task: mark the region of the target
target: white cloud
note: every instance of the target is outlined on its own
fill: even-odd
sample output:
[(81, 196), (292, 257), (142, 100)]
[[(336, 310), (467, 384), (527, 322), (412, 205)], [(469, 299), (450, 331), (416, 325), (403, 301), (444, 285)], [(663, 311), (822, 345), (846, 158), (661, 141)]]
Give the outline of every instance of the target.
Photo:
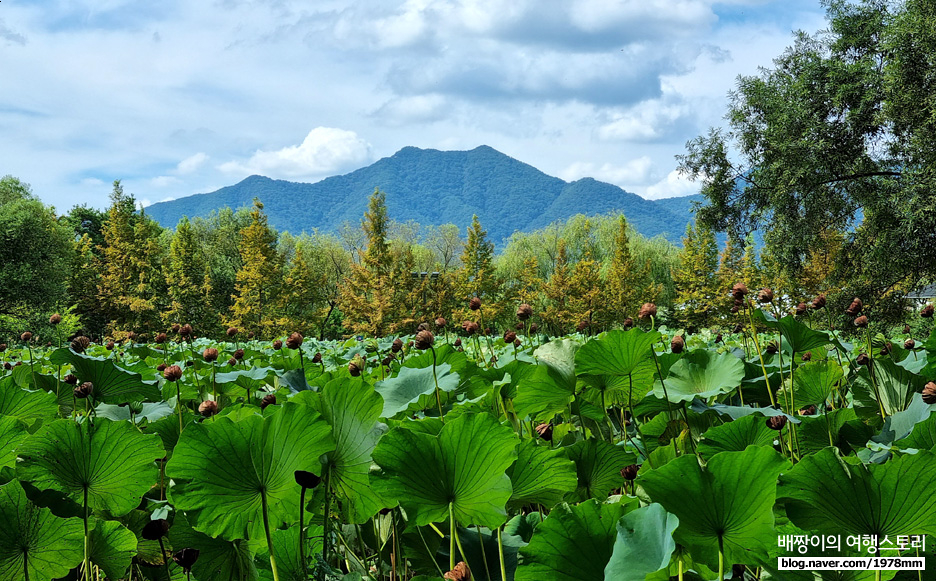
[(451, 107), (441, 95), (431, 94), (393, 99), (385, 103), (372, 114), (382, 123), (393, 126), (402, 126), (417, 123), (431, 123), (445, 118), (451, 111)]
[(319, 178), (366, 163), (371, 158), (370, 145), (354, 132), (331, 127), (318, 127), (311, 130), (300, 145), (286, 147), (273, 151), (258, 150), (246, 161), (231, 161), (218, 166), (221, 171), (234, 174), (259, 174), (276, 178)]
[(84, 179), (80, 180), (80, 185), (91, 188), (98, 188), (103, 187), (108, 184), (102, 180), (98, 178), (89, 177)]
[(678, 197), (700, 193), (699, 192), (701, 185), (698, 181), (692, 181), (684, 174), (677, 170), (673, 170), (668, 174), (666, 178), (655, 184), (647, 188), (643, 196), (648, 199), (658, 199), (672, 197)]
[(575, 162), (561, 172), (559, 177), (567, 181), (571, 181), (586, 177), (591, 177), (598, 180), (618, 185), (625, 189), (633, 188), (640, 185), (645, 185), (652, 178), (653, 162), (650, 157), (642, 156), (642, 157), (630, 160), (623, 165), (615, 165), (610, 163), (596, 164), (589, 162)]
[(176, 174), (185, 175), (193, 173), (205, 164), (209, 160), (209, 156), (203, 152), (199, 152), (183, 160), (176, 166)]
[(617, 141), (643, 142), (656, 140), (667, 135), (673, 127), (685, 116), (689, 114), (688, 107), (683, 104), (668, 103), (664, 100), (656, 99), (642, 102), (622, 113), (612, 114), (612, 120), (598, 128), (597, 135), (599, 139), (607, 141)]
[(139, 210), (143, 209), (152, 205), (152, 201), (147, 198), (136, 199), (136, 209)]
[(158, 176), (149, 180), (150, 185), (157, 188), (162, 188), (172, 186), (176, 186), (182, 184), (182, 181), (178, 178), (174, 176)]

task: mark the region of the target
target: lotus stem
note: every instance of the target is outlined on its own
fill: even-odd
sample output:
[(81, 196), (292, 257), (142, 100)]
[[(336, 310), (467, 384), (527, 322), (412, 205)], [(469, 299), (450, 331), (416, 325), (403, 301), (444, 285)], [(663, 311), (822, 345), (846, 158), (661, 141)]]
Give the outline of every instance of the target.
[(84, 486), (83, 501), (84, 547), (83, 571), (86, 581), (91, 581), (90, 562), (90, 540), (88, 520), (89, 516), (88, 499), (88, 489), (87, 484)]
[(503, 547), (502, 536), (502, 528), (500, 525), (497, 530), (498, 545), (499, 557), (499, 562), (501, 571), (501, 575), (502, 581), (507, 581), (506, 569), (505, 564), (505, 559)]
[(455, 530), (455, 524), (452, 503), (449, 503), (450, 523), (450, 539), (449, 547), (450, 551), (449, 570), (454, 570), (456, 562), (455, 559), (455, 539), (456, 535)]
[(436, 368), (437, 361), (436, 357), (436, 353), (434, 347), (430, 344), (430, 349), (432, 353), (433, 359), (433, 364), (432, 368), (433, 376), (435, 387), (435, 393), (440, 419), (444, 424), (444, 415), (442, 411), (441, 401), (440, 394), (440, 389), (438, 384)]
[(683, 561), (682, 556), (679, 556), (677, 560), (678, 566), (678, 581), (684, 581), (684, 565)]
[(176, 383), (177, 391), (177, 409), (179, 417), (180, 435), (183, 430), (183, 416), (182, 409), (181, 392), (181, 388), (177, 379)]
[[(467, 557), (457, 533), (457, 524), (454, 518), (453, 503), (449, 503), (451, 527), (451, 535), (457, 545), (461, 558), (466, 564), (470, 574), (471, 568), (467, 563)], [(455, 557), (450, 554), (450, 561)], [(450, 553), (452, 548), (450, 542)], [(454, 563), (451, 568), (454, 569)]]
[(304, 535), (304, 519), (305, 497), (305, 487), (301, 485), (300, 490), (299, 524), (299, 556), (301, 565), (305, 576), (308, 577), (307, 563), (305, 558)]
[(261, 493), (262, 509), (262, 515), (264, 527), (270, 559), (272, 573), (274, 581), (279, 581), (278, 570), (273, 547), (272, 538), (270, 530), (268, 512), (268, 504), (266, 492), (265, 491)]
[(718, 577), (719, 581), (722, 581), (724, 578), (724, 571), (725, 569), (724, 558), (723, 539), (721, 535), (719, 535), (719, 570)]
[(868, 366), (868, 370), (874, 392), (879, 405), (879, 410), (881, 414), (882, 421), (886, 419), (886, 415), (878, 386), (877, 385), (874, 375), (874, 363), (871, 338), (870, 333), (870, 328), (866, 328), (866, 333), (868, 349), (868, 355), (869, 361)]
[(776, 407), (776, 402), (772, 391), (770, 385), (761, 349), (760, 348), (756, 328), (754, 324), (752, 310), (748, 304), (747, 308), (750, 327), (753, 341), (758, 355), (765, 381), (766, 386), (772, 407)]
[(325, 490), (324, 488), (325, 498), (323, 520), (323, 545), (322, 558), (327, 570), (329, 551), (329, 521), (331, 506), (332, 496), (330, 488), (331, 478), (331, 468), (330, 464), (325, 473)]
[(482, 556), (484, 563), (485, 571), (488, 579), (491, 579), (491, 575), (485, 551), (483, 537), (480, 530), (480, 527), (476, 527), (477, 535), (478, 533), (479, 544), (481, 548)]
[(161, 535), (158, 539), (158, 542), (160, 547), (161, 555), (163, 559), (165, 568), (166, 569), (167, 579), (171, 581), (172, 577), (169, 566), (169, 558), (166, 554), (162, 537)]

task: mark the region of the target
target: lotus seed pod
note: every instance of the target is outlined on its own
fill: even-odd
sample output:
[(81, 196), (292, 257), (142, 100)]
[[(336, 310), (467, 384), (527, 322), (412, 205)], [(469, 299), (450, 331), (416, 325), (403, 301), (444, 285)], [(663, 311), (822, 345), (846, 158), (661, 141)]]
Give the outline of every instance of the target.
[(447, 323), (446, 319), (443, 317), (440, 317), (436, 318), (435, 323), (436, 327), (441, 329), (445, 327)]
[(61, 323), (62, 319), (61, 315), (57, 313), (56, 313), (52, 315), (51, 314), (49, 321), (51, 325), (55, 326)]
[(403, 341), (399, 338), (395, 338), (391, 346), (391, 352), (396, 353), (401, 351), (403, 347)]
[(890, 354), (893, 349), (893, 345), (891, 341), (887, 341), (881, 349), (881, 353), (882, 355), (886, 355)]
[(192, 548), (184, 548), (173, 554), (173, 559), (176, 564), (182, 568), (184, 573), (190, 573), (191, 569), (199, 557), (199, 550)]
[(808, 416), (815, 415), (817, 411), (817, 407), (814, 405), (810, 405), (799, 410), (799, 415), (804, 416)]
[(390, 366), (394, 360), (394, 357), (392, 353), (383, 358), (382, 362), (381, 360), (381, 364), (385, 367), (390, 367)]
[(233, 354), (233, 358), (239, 361), (243, 359), (244, 355), (245, 354), (243, 349), (237, 349)]
[(463, 329), (469, 336), (478, 333), (480, 328), (479, 324), (472, 321), (464, 321), (462, 324)]
[(765, 352), (768, 354), (776, 354), (779, 350), (779, 344), (775, 341), (771, 341), (766, 345)]
[(13, 366), (12, 366), (10, 362), (5, 362), (4, 365), (4, 369), (9, 371), (10, 370), (11, 370)]
[(787, 422), (787, 417), (784, 415), (775, 415), (767, 418), (766, 423), (767, 427), (773, 430), (778, 431), (783, 429)]
[(164, 372), (167, 367), (169, 367), (165, 364), (163, 363), (159, 363), (161, 364), (157, 365), (156, 370), (160, 373)]
[(922, 392), (922, 398), (924, 402), (931, 405), (936, 403), (936, 383), (932, 382), (928, 382), (925, 386)]
[(516, 340), (517, 336), (515, 332), (513, 331), (507, 331), (504, 335), (504, 340), (505, 344), (509, 344)]
[(319, 485), (322, 479), (311, 472), (300, 470), (294, 471), (294, 477), (297, 484), (303, 488), (308, 489), (314, 489)]
[(871, 364), (871, 360), (869, 356), (865, 353), (860, 353), (856, 359), (856, 363), (861, 366), (868, 366)]
[(849, 306), (845, 311), (847, 315), (855, 317), (861, 312), (863, 308), (863, 304), (861, 300), (857, 297), (855, 297)]
[(357, 362), (351, 361), (348, 365), (348, 371), (352, 377), (359, 377), (363, 370), (359, 367)]
[(427, 324), (425, 323), (420, 323), (417, 327), (417, 332), (425, 330), (429, 330), (429, 328)]
[(624, 329), (629, 329), (633, 327), (634, 326), (634, 322), (633, 318), (629, 317), (628, 317), (623, 321), (622, 325)]
[(759, 303), (763, 304), (767, 304), (772, 302), (774, 298), (774, 294), (772, 289), (764, 287), (757, 294), (757, 299)]
[(636, 464), (632, 464), (624, 467), (620, 472), (622, 477), (626, 480), (631, 481), (635, 480), (638, 474), (641, 465)]
[(866, 328), (868, 325), (868, 319), (865, 315), (861, 315), (854, 319), (854, 325), (859, 328)]
[(541, 423), (536, 426), (535, 429), (536, 432), (540, 438), (546, 441), (552, 441), (553, 437), (553, 426), (548, 423)]
[(744, 328), (742, 324), (739, 323), (738, 325), (737, 323), (733, 330), (734, 333), (739, 333), (743, 332)]
[(93, 390), (93, 384), (90, 382), (85, 382), (80, 385), (76, 386), (73, 391), (74, 396), (79, 399), (86, 399), (92, 394)]
[(322, 362), (322, 355), (320, 352), (316, 352), (312, 358), (312, 360), (311, 360), (313, 364), (318, 364)]
[(303, 336), (298, 332), (294, 332), (290, 334), (286, 341), (286, 346), (291, 349), (295, 350), (300, 348), (303, 343)]
[(166, 380), (171, 382), (178, 381), (182, 376), (183, 372), (181, 368), (177, 365), (172, 365), (163, 370), (163, 376)]
[(145, 540), (156, 541), (168, 534), (169, 528), (169, 523), (164, 519), (154, 519), (156, 520), (151, 520), (143, 527), (141, 535)]
[(237, 359), (233, 358), (235, 357), (230, 357), (227, 362), (228, 365), (231, 366), (236, 366), (237, 364)]
[(267, 394), (262, 398), (260, 406), (262, 410), (271, 405), (275, 405), (277, 400), (275, 394)]
[(515, 347), (519, 348), (520, 347), (522, 343), (521, 342), (518, 338), (513, 341), (514, 348)]
[(282, 348), (283, 344), (282, 340), (277, 340), (273, 342), (272, 347), (273, 349), (278, 351)]
[(524, 321), (528, 320), (533, 314), (532, 306), (526, 303), (523, 303), (518, 307), (516, 315), (519, 320)]
[(721, 333), (718, 333), (715, 338), (715, 343), (717, 344), (722, 342), (723, 341), (723, 337)]
[(926, 304), (920, 312), (920, 316), (924, 318), (932, 318), (934, 314), (934, 306), (931, 304)]
[(462, 346), (462, 343), (461, 338), (456, 338), (456, 339), (453, 343), (453, 345), (457, 348)]
[(193, 335), (193, 327), (189, 324), (185, 324), (180, 328), (179, 333), (182, 337), (189, 337)]
[(646, 320), (656, 316), (658, 311), (656, 305), (651, 302), (647, 302), (642, 305), (638, 314), (638, 318), (642, 320)]
[(207, 418), (212, 416), (218, 413), (218, 405), (216, 401), (212, 400), (205, 400), (199, 405), (198, 410), (201, 415)]
[(28, 342), (32, 339), (33, 335), (31, 332), (27, 331), (23, 333), (22, 332), (21, 339), (23, 342)]
[(219, 356), (219, 351), (215, 348), (206, 348), (203, 352), (203, 357), (204, 361), (211, 363), (217, 360)]
[(801, 316), (806, 313), (806, 312), (808, 308), (806, 304), (807, 303), (801, 302), (796, 306), (795, 311), (796, 316)]
[(3, 343), (1, 344), (0, 345), (0, 353), (2, 353), (6, 351), (8, 346), (7, 344)]
[(583, 332), (588, 329), (590, 325), (589, 321), (585, 320), (582, 320), (577, 324), (576, 329), (579, 332)]
[(910, 326), (907, 324), (904, 325), (903, 332), (905, 334), (909, 334), (911, 331)]
[(467, 565), (464, 561), (460, 561), (454, 568), (443, 575), (443, 579), (447, 581), (470, 581), (471, 575)]
[(105, 346), (108, 351), (113, 351), (114, 347), (115, 349), (115, 344), (113, 341), (109, 341)]
[(731, 313), (734, 314), (738, 313), (740, 309), (741, 308), (737, 305), (733, 305), (730, 310)]
[(682, 353), (685, 347), (685, 343), (684, 339), (682, 335), (675, 335), (671, 341), (671, 352), (677, 354)]
[(476, 297), (472, 297), (469, 302), (469, 308), (474, 311), (476, 311), (480, 309), (482, 305), (480, 298)]
[(731, 296), (737, 301), (743, 300), (746, 295), (749, 291), (745, 284), (743, 282), (739, 282), (734, 284), (731, 290)]
[(524, 329), (524, 323), (520, 322), (518, 322), (514, 327), (514, 329), (517, 331), (521, 331), (521, 333)]
[[(537, 333), (538, 329), (538, 325), (536, 323), (532, 323), (530, 326), (529, 331), (532, 335), (533, 334)], [(631, 323), (633, 323), (632, 321), (631, 319)]]
[(181, 329), (181, 328), (180, 324), (176, 323), (174, 324), (173, 324), (171, 328), (171, 332), (176, 333), (180, 333)]
[(227, 337), (231, 338), (235, 337), (238, 333), (238, 329), (236, 327), (230, 326), (226, 331)]
[(63, 382), (66, 384), (72, 385), (76, 385), (77, 383), (77, 378), (74, 374), (68, 374), (63, 378)]
[(904, 349), (909, 350), (913, 350), (915, 346), (915, 342), (912, 338), (908, 338), (904, 343)]
[(416, 348), (420, 350), (424, 350), (428, 349), (433, 345), (434, 341), (434, 335), (428, 330), (422, 330), (417, 333), (415, 337), (414, 344)]

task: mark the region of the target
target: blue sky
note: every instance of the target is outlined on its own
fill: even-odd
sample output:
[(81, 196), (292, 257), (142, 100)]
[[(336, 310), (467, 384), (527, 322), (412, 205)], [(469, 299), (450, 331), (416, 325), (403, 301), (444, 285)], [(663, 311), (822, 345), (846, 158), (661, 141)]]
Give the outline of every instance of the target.
[(825, 25), (818, 1), (772, 0), (406, 0), (237, 1), (3, 0), (0, 9), (0, 175), (11, 174), (31, 184), (36, 195), (63, 211), (80, 202), (103, 208), (115, 178), (145, 204), (216, 189), (255, 173), (295, 181), (314, 181), (365, 166), (408, 145), (439, 149), (471, 149), (483, 143), (566, 180), (592, 176), (652, 199), (694, 193), (698, 188), (677, 174), (674, 156), (683, 153), (686, 141), (722, 123), (728, 96), (739, 74), (754, 74), (790, 45), (793, 30), (816, 31)]

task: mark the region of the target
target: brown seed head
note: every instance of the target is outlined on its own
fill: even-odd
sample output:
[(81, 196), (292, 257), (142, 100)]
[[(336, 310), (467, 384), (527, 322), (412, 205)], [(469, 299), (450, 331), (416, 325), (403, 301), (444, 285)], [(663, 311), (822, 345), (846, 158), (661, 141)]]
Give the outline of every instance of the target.
[(470, 581), (471, 575), (467, 565), (464, 561), (460, 561), (454, 568), (443, 575), (443, 579), (447, 581)]
[(541, 423), (536, 426), (535, 429), (536, 432), (539, 437), (546, 441), (552, 441), (553, 435), (553, 426), (548, 423)]
[(313, 356), (312, 359), (312, 363), (314, 364), (318, 364), (322, 362), (322, 355), (320, 352), (316, 352)]
[(682, 335), (675, 335), (671, 341), (671, 351), (677, 354), (682, 353), (685, 347), (685, 341)]
[(181, 329), (181, 328), (180, 324), (176, 323), (171, 326), (171, 332), (176, 333), (180, 333)]
[(808, 307), (805, 302), (801, 302), (796, 306), (795, 311), (796, 316), (801, 316), (807, 312), (808, 308)]
[(286, 341), (286, 346), (291, 349), (295, 350), (300, 348), (303, 342), (303, 336), (298, 332), (294, 332), (290, 334)]
[(211, 363), (217, 360), (219, 356), (219, 351), (215, 348), (206, 348), (203, 352), (203, 357), (204, 361)]
[(802, 416), (808, 416), (815, 415), (817, 411), (817, 407), (815, 405), (811, 405), (800, 409), (798, 413)]
[(642, 305), (638, 314), (638, 318), (642, 320), (646, 320), (657, 315), (657, 306), (651, 302), (647, 302)]
[(576, 329), (579, 332), (583, 332), (589, 328), (590, 324), (591, 323), (587, 320), (582, 320), (577, 324)]
[(62, 319), (61, 315), (57, 313), (56, 313), (52, 315), (51, 314), (49, 321), (50, 324), (54, 326), (59, 324), (60, 322), (61, 324)]
[(779, 350), (779, 344), (775, 341), (771, 341), (766, 345), (765, 352), (768, 354), (776, 354)]
[(92, 394), (93, 390), (93, 384), (90, 382), (84, 382), (74, 388), (73, 393), (76, 398), (81, 399), (86, 399)]
[(440, 317), (436, 318), (435, 323), (436, 327), (441, 329), (445, 327), (447, 323), (446, 319), (443, 317)]
[(885, 343), (881, 349), (881, 354), (883, 355), (887, 355), (891, 353), (893, 349), (893, 343), (889, 341), (885, 342)]
[(774, 294), (771, 288), (762, 288), (757, 294), (757, 298), (758, 302), (764, 304), (771, 303), (774, 298)]
[(635, 480), (638, 474), (640, 467), (638, 464), (632, 464), (624, 467), (620, 472), (621, 476), (626, 480), (631, 481)]
[(773, 430), (779, 431), (783, 429), (787, 422), (787, 417), (784, 415), (777, 415), (775, 416), (771, 416), (767, 418), (766, 423), (767, 427)]
[(428, 349), (433, 345), (434, 341), (434, 335), (428, 330), (422, 330), (415, 335), (414, 342), (415, 347), (420, 350), (424, 350)]
[(272, 348), (277, 351), (281, 349), (284, 343), (280, 340), (275, 340), (272, 345)]
[(77, 377), (72, 374), (68, 374), (63, 378), (63, 382), (70, 385), (76, 385), (77, 383)]
[(260, 406), (262, 410), (263, 409), (270, 405), (275, 405), (277, 400), (275, 394), (267, 394), (262, 398)]
[(420, 323), (417, 327), (417, 332), (425, 330), (429, 330), (429, 327), (427, 323)]
[(189, 337), (193, 335), (193, 327), (189, 324), (185, 324), (180, 328), (179, 333), (182, 337)]
[(802, 357), (801, 358), (802, 361), (807, 362), (811, 360), (812, 356), (812, 352), (806, 351), (808, 352), (803, 353)]
[(199, 405), (198, 410), (200, 414), (204, 417), (210, 417), (218, 413), (218, 403), (214, 400), (205, 400)]
[(936, 403), (936, 383), (932, 382), (928, 382), (924, 387), (922, 394), (922, 398), (924, 402), (931, 405)]
[(470, 310), (476, 311), (480, 309), (482, 305), (480, 298), (476, 297), (472, 297), (469, 302), (469, 306)]
[(28, 342), (32, 340), (33, 335), (31, 332), (27, 331), (21, 334), (21, 340), (24, 342)]
[(505, 344), (509, 344), (514, 342), (515, 341), (517, 337), (516, 332), (512, 331), (506, 331), (503, 338), (505, 343)]
[(923, 307), (919, 315), (924, 318), (932, 318), (934, 314), (934, 308), (933, 304), (928, 304)]
[(168, 367), (166, 364), (162, 363), (161, 362), (158, 366), (157, 364), (156, 370), (160, 373), (162, 373)]
[(462, 343), (461, 338), (456, 338), (453, 344), (456, 347), (461, 347)]
[(235, 337), (238, 333), (238, 329), (236, 327), (230, 326), (226, 331), (227, 336), (231, 338)]
[(846, 314), (850, 316), (856, 317), (862, 311), (863, 305), (861, 298), (855, 297), (846, 310)]
[(471, 321), (466, 320), (462, 322), (462, 327), (465, 333), (469, 335), (469, 336), (475, 334), (479, 331), (480, 327), (478, 323)]
[(859, 328), (866, 328), (868, 325), (868, 320), (867, 316), (862, 315), (854, 318), (854, 325)]
[(167, 535), (169, 530), (169, 523), (164, 519), (158, 519), (154, 520), (151, 520), (143, 527), (141, 535), (145, 540), (154, 541), (158, 540), (162, 537)]
[(9, 361), (5, 362), (4, 363), (4, 369), (9, 371), (13, 367)]
[(237, 359), (233, 358), (235, 357), (230, 357), (227, 362), (228, 365), (231, 366), (236, 366), (237, 364)]
[(868, 366), (871, 364), (871, 360), (869, 356), (865, 353), (860, 353), (856, 359), (856, 363), (861, 366)]
[(514, 340), (513, 343), (514, 346), (519, 348), (521, 345), (522, 344), (519, 338), (518, 338)]
[(115, 344), (113, 341), (109, 341), (105, 346), (108, 351), (113, 351), (114, 347), (115, 349)]
[(908, 338), (904, 343), (904, 349), (909, 350), (913, 350), (915, 346), (915, 342), (912, 338)]
[(538, 325), (536, 323), (532, 323), (529, 329), (529, 333), (533, 334), (537, 333), (538, 329)]
[(533, 315), (533, 311), (532, 306), (526, 303), (522, 303), (518, 308), (516, 314), (518, 319), (522, 321), (526, 321)]
[(737, 301), (743, 301), (744, 298), (749, 291), (745, 284), (743, 282), (739, 282), (734, 284), (731, 290), (731, 296)]
[(623, 321), (622, 325), (624, 329), (629, 329), (633, 327), (634, 326), (634, 322), (633, 318), (629, 317), (628, 317)]
[(155, 343), (159, 344), (163, 344), (167, 342), (168, 338), (166, 333), (162, 332), (160, 332), (155, 336), (154, 341)]
[(396, 353), (400, 352), (402, 349), (404, 344), (402, 340), (399, 338), (395, 338), (391, 346), (391, 352)]
[(90, 345), (90, 339), (84, 336), (80, 336), (72, 340), (70, 344), (70, 348), (77, 353), (83, 353)]
[(172, 382), (177, 381), (181, 378), (183, 373), (182, 368), (177, 365), (172, 365), (163, 370), (163, 377), (168, 381)]
[(184, 573), (189, 573), (192, 567), (199, 557), (199, 550), (192, 548), (184, 548), (173, 554), (173, 559), (176, 564), (182, 568)]
[(316, 488), (321, 482), (322, 478), (310, 472), (301, 470), (296, 470), (294, 473), (294, 477), (297, 484), (303, 488), (308, 489)]
[(720, 343), (723, 341), (723, 337), (721, 333), (718, 333), (715, 338), (715, 344)]
[(237, 349), (233, 354), (233, 358), (239, 361), (243, 359), (244, 355), (245, 354), (243, 349)]

